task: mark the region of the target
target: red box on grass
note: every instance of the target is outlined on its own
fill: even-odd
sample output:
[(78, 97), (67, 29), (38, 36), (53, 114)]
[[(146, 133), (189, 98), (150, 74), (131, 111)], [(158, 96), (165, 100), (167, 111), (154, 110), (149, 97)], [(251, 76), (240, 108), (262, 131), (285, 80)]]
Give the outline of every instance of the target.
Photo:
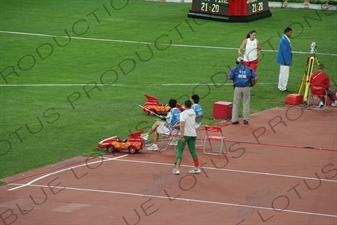
[(217, 101), (219, 102), (215, 102), (213, 108), (213, 118), (216, 119), (226, 119), (231, 117), (232, 115), (232, 110), (233, 106), (232, 102), (231, 102)]
[(299, 94), (290, 94), (286, 96), (286, 103), (292, 105), (298, 105), (303, 103), (303, 95)]

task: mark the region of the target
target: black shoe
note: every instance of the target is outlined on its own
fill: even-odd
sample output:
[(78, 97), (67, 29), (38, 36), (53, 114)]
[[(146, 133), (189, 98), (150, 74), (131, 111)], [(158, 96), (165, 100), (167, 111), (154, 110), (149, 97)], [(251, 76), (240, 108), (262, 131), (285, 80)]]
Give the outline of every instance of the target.
[(239, 121), (235, 121), (237, 122), (232, 122), (232, 125), (236, 125), (239, 124)]
[(243, 124), (248, 124), (248, 121), (246, 120), (242, 121), (245, 123)]

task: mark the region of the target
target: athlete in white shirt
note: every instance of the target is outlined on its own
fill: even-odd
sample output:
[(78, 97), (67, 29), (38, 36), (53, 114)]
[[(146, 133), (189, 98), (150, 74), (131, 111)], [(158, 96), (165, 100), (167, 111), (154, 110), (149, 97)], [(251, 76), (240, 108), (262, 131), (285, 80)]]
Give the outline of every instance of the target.
[(173, 170), (173, 174), (179, 175), (180, 173), (179, 168), (182, 161), (182, 156), (184, 149), (187, 143), (188, 148), (193, 159), (194, 165), (194, 167), (196, 167), (188, 172), (196, 174), (201, 172), (199, 165), (198, 155), (196, 152), (196, 115), (195, 111), (191, 108), (192, 106), (192, 101), (190, 100), (186, 100), (185, 103), (185, 109), (180, 115), (180, 134), (181, 132), (180, 138), (178, 142), (178, 148), (176, 156), (175, 168)]

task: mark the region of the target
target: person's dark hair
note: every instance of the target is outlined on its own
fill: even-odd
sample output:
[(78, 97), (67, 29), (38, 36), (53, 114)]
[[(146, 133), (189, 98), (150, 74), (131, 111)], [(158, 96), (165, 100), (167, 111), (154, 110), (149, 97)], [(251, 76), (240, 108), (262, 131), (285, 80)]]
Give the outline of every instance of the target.
[(192, 106), (192, 101), (190, 100), (186, 100), (184, 104), (186, 106), (184, 107), (190, 109)]
[(171, 108), (172, 108), (176, 107), (177, 101), (174, 99), (170, 99), (168, 103), (170, 107)]
[(324, 63), (323, 65), (322, 63), (318, 65), (318, 70), (323, 70), (325, 68)]
[(198, 104), (200, 99), (198, 95), (197, 94), (193, 94), (191, 97), (191, 98), (195, 104)]
[(254, 30), (250, 31), (246, 36), (246, 38), (249, 38), (252, 33), (258, 33)]
[(289, 32), (292, 31), (292, 28), (288, 27), (287, 26), (284, 30), (284, 34)]

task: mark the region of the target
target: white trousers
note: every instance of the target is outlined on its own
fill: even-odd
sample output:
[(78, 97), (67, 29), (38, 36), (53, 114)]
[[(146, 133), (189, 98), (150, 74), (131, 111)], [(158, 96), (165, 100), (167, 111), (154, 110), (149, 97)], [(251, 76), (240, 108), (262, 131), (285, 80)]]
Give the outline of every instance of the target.
[(283, 65), (280, 66), (279, 78), (278, 85), (278, 89), (281, 91), (285, 91), (287, 88), (288, 81), (289, 75), (289, 66)]

